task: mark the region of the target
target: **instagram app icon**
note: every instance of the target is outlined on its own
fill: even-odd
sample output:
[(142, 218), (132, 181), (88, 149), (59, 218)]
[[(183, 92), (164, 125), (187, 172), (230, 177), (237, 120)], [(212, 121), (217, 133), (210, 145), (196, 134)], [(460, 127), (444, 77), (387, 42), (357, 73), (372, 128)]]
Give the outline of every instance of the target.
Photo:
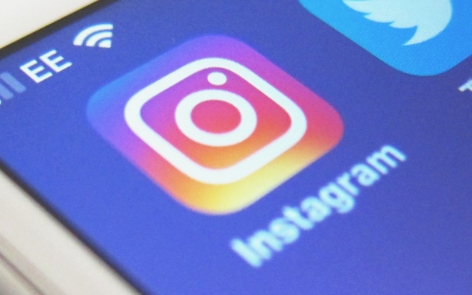
[(104, 87), (93, 96), (88, 105), (88, 117), (95, 130), (178, 202), (194, 210), (210, 214), (226, 214), (238, 211), (249, 206), (305, 167), (315, 161), (335, 146), (341, 138), (343, 130), (342, 121), (337, 113), (330, 105), (251, 48), (237, 40), (220, 36), (207, 36), (192, 40)]

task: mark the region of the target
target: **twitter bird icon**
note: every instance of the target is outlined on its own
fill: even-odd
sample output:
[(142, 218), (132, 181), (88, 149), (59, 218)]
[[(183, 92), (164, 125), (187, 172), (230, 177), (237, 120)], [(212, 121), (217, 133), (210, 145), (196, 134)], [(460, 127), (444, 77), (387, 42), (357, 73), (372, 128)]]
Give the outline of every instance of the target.
[(468, 0), (300, 0), (301, 4), (310, 12), (383, 61), (397, 70), (414, 75), (429, 76), (440, 74), (452, 68), (467, 58), (472, 55), (472, 8), (472, 2)]

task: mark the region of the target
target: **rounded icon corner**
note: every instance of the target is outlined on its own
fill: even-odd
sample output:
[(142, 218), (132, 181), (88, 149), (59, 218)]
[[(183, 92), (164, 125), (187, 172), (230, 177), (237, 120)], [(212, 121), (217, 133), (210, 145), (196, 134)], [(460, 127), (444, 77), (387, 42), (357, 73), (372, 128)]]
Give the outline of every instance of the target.
[(422, 77), (432, 77), (447, 73), (448, 72), (460, 64), (464, 60), (468, 58), (466, 58), (458, 61), (447, 65), (443, 65), (435, 67), (422, 66), (400, 65), (393, 63), (388, 62), (380, 58), (379, 59), (385, 62), (389, 66), (397, 71), (408, 75)]

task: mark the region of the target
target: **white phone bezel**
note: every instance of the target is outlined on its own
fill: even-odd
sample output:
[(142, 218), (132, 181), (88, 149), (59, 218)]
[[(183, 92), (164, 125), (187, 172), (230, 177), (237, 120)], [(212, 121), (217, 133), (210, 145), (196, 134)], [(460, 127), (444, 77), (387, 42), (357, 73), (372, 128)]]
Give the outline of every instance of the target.
[[(137, 295), (137, 291), (71, 232), (4, 173), (0, 171), (0, 294), (6, 294), (77, 295), (88, 294)], [(96, 1), (97, 0), (76, 0), (66, 1), (46, 0), (42, 1), (22, 0), (6, 0), (2, 3), (0, 27), (2, 34), (0, 41), (0, 48), (33, 32)]]
[(0, 254), (39, 291), (43, 294), (58, 295), (108, 294), (119, 295), (135, 295), (140, 294), (99, 257), (7, 176), (0, 171)]

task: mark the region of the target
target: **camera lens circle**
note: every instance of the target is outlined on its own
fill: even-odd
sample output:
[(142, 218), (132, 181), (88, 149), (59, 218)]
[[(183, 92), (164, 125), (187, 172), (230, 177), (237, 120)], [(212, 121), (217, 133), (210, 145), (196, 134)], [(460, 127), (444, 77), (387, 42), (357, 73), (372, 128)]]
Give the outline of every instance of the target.
[[(208, 89), (195, 92), (183, 98), (178, 105), (175, 112), (175, 117), (176, 123), (181, 132), (189, 138), (194, 141), (204, 145), (219, 147), (234, 145), (243, 141), (250, 137), (254, 131), (257, 125), (257, 116), (255, 110), (249, 102), (242, 97), (232, 92), (214, 89)], [(241, 118), (239, 125), (231, 131), (222, 133), (214, 133), (203, 130), (197, 126), (193, 121), (191, 115), (195, 107), (201, 103), (214, 100), (221, 101), (228, 103), (235, 107), (240, 114)]]

